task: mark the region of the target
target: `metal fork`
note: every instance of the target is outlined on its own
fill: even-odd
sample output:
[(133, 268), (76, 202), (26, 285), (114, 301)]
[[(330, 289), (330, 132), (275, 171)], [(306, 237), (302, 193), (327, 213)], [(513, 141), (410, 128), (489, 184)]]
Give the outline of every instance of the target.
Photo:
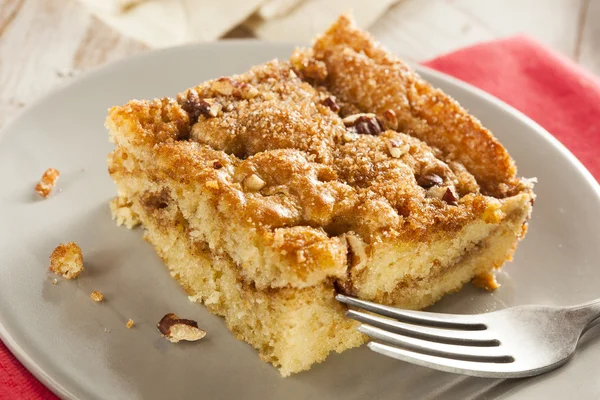
[(368, 343), (370, 349), (381, 354), (418, 365), (449, 372), (481, 377), (500, 378), (518, 378), (532, 376), (544, 373), (563, 365), (575, 351), (580, 337), (596, 322), (600, 322), (600, 299), (582, 305), (567, 307), (535, 306), (519, 306), (484, 314), (468, 315), (446, 314), (398, 309), (338, 294), (335, 299), (347, 305), (370, 313), (349, 309), (345, 315), (363, 323), (357, 329), (375, 340)]

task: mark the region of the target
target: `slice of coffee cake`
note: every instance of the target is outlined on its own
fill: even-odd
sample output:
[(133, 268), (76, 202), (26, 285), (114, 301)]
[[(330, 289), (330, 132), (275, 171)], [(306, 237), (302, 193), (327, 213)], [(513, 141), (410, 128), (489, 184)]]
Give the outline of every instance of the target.
[(287, 62), (274, 60), (240, 75), (212, 80), (172, 98), (133, 102), (111, 109), (106, 123), (116, 148), (109, 158), (109, 171), (120, 193), (112, 208), (119, 222), (132, 226), (140, 220), (146, 230), (146, 237), (193, 300), (203, 302), (212, 312), (224, 316), (232, 332), (258, 349), (261, 357), (279, 367), (283, 375), (301, 371), (324, 359), (331, 350), (340, 351), (360, 345), (365, 338), (356, 331), (356, 323), (343, 317), (344, 307), (334, 301), (335, 290), (369, 300), (411, 308), (424, 308), (474, 278), (485, 282), (511, 255), (525, 232), (534, 197), (530, 181), (517, 178), (515, 164), (496, 138), (452, 99), (432, 87), (343, 16), (309, 49), (297, 50)]

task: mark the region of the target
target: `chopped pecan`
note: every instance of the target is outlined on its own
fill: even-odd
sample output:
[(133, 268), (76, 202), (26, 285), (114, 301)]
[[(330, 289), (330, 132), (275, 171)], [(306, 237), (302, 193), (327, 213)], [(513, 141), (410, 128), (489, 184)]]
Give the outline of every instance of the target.
[(192, 320), (179, 318), (175, 313), (167, 313), (160, 321), (157, 325), (159, 330), (167, 339), (173, 343), (176, 343), (182, 340), (191, 341), (195, 341), (201, 339), (206, 335), (205, 331), (199, 328), (197, 322)]
[(367, 113), (362, 113), (349, 116), (343, 119), (344, 125), (348, 128), (353, 130), (357, 133), (362, 134), (379, 135), (383, 130), (376, 117), (375, 114)]
[(214, 81), (211, 85), (211, 89), (223, 95), (227, 96), (232, 95), (236, 87), (231, 79), (226, 77), (222, 77)]
[(398, 120), (396, 114), (393, 110), (389, 109), (383, 113), (384, 125), (389, 129), (393, 130), (397, 130), (398, 126)]
[(427, 194), (428, 197), (436, 198), (445, 202), (450, 205), (455, 206), (458, 204), (458, 199), (454, 192), (453, 188), (446, 186), (440, 186), (436, 185), (428, 189)]
[(439, 186), (443, 184), (443, 180), (439, 175), (432, 173), (428, 173), (421, 175), (417, 180), (418, 185), (426, 189), (428, 189), (434, 186)]
[(214, 81), (211, 85), (211, 89), (216, 92), (226, 96), (234, 95), (232, 96), (246, 99), (250, 99), (256, 97), (259, 93), (257, 89), (253, 86), (247, 83), (243, 82), (239, 82), (231, 79), (227, 77), (223, 77)]
[(442, 200), (444, 195), (445, 195), (447, 189), (448, 188), (444, 186), (434, 185), (427, 190), (427, 197), (434, 198), (441, 200)]
[(201, 99), (200, 108), (201, 114), (207, 117), (214, 117), (218, 116), (223, 106), (214, 99), (211, 98)]
[(455, 206), (458, 204), (457, 201), (458, 200), (454, 193), (450, 187), (449, 186), (442, 197), (442, 200), (446, 202), (447, 204)]
[(389, 139), (385, 142), (387, 146), (391, 156), (395, 158), (399, 158), (403, 155), (409, 151), (410, 147), (407, 143), (405, 143), (398, 139)]
[(181, 102), (181, 106), (184, 111), (186, 111), (192, 121), (192, 122), (196, 122), (198, 118), (201, 114), (200, 105), (199, 107), (200, 99), (198, 93), (194, 90), (189, 90), (186, 95), (186, 98)]
[(266, 184), (266, 182), (257, 175), (256, 174), (252, 174), (243, 180), (243, 184), (244, 188), (248, 191), (256, 192), (261, 190)]
[(200, 115), (202, 115), (208, 118), (218, 116), (222, 109), (222, 105), (212, 98), (208, 98), (200, 99), (196, 91), (190, 90), (187, 94), (186, 99), (182, 102), (181, 106), (188, 114), (193, 123), (197, 121)]
[(332, 110), (332, 111), (337, 113), (340, 109), (339, 105), (336, 103), (336, 99), (335, 96), (329, 96), (322, 100), (322, 104), (326, 106)]

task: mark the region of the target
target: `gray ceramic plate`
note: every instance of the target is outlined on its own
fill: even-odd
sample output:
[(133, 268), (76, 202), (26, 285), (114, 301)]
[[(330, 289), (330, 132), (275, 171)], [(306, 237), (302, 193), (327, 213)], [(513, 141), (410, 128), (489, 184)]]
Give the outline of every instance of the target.
[[(464, 377), (413, 366), (375, 354), (364, 348), (333, 355), (310, 371), (283, 380), (272, 366), (262, 362), (251, 347), (233, 338), (220, 318), (208, 314), (202, 306), (190, 303), (183, 291), (170, 277), (150, 246), (141, 239), (141, 232), (117, 228), (111, 220), (107, 203), (116, 191), (106, 172), (106, 155), (111, 149), (103, 124), (107, 108), (134, 98), (140, 99), (171, 95), (210, 78), (244, 71), (251, 66), (275, 57), (288, 58), (292, 46), (247, 42), (231, 42), (175, 48), (135, 57), (90, 73), (28, 108), (0, 134), (0, 336), (20, 360), (51, 389), (65, 398), (92, 399), (209, 398), (213, 399), (406, 398), (600, 398), (597, 361), (600, 356), (599, 329), (593, 329), (585, 336), (577, 354), (565, 367), (543, 376), (526, 380), (506, 381)], [(422, 69), (423, 76), (455, 97), (492, 129), (516, 160), (521, 175), (539, 179), (535, 209), (528, 236), (517, 251), (515, 260), (498, 277), (503, 286), (492, 295), (469, 287), (440, 301), (435, 310), (463, 313), (482, 312), (525, 303), (568, 305), (600, 297), (600, 189), (591, 176), (569, 152), (536, 124), (495, 99), (446, 76)], [(50, 253), (59, 242), (78, 241), (84, 252), (86, 270), (77, 281), (61, 281), (54, 286), (46, 270)], [(173, 345), (161, 338), (154, 324), (168, 311), (196, 319), (209, 333), (201, 342)], [(42, 172), (51, 166), (62, 172), (57, 191), (48, 200), (40, 200), (32, 189)], [(94, 289), (104, 293), (107, 301), (96, 305), (87, 297)], [(137, 321), (134, 330), (124, 328), (128, 317)]]

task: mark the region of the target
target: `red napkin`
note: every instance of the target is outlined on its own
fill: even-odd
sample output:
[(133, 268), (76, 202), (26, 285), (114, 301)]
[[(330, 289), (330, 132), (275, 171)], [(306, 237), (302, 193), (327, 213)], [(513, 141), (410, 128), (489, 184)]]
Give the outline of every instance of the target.
[(0, 400), (7, 400), (20, 399), (25, 400), (34, 399), (53, 400), (58, 398), (53, 394), (28, 371), (20, 363), (9, 351), (4, 344), (0, 340)]
[(425, 62), (425, 65), (446, 73), (480, 88), (509, 104), (534, 120), (557, 138), (582, 162), (598, 181), (600, 180), (600, 80), (565, 57), (526, 37), (519, 36), (477, 45)]
[[(532, 118), (556, 137), (578, 157), (599, 181), (600, 179), (600, 84), (597, 78), (584, 71), (571, 61), (526, 37), (515, 37), (470, 47), (429, 61), (425, 65), (454, 76), (494, 95)], [(55, 399), (56, 397), (29, 373), (0, 342), (0, 399)]]

